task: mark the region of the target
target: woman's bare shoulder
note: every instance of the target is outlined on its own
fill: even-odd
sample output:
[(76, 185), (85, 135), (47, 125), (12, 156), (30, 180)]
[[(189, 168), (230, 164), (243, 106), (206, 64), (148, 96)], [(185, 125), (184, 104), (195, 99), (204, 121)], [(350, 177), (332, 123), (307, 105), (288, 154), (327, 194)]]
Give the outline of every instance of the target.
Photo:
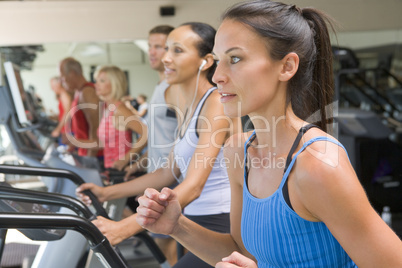
[(331, 186), (335, 182), (346, 185), (350, 183), (351, 178), (357, 179), (348, 157), (347, 153), (343, 147), (336, 143), (334, 138), (330, 136), (326, 136), (333, 141), (330, 141), (325, 139), (316, 141), (308, 145), (304, 150), (297, 158), (297, 161), (295, 167), (295, 174), (298, 179), (299, 183), (303, 182), (311, 188), (313, 184), (319, 187), (330, 188)]

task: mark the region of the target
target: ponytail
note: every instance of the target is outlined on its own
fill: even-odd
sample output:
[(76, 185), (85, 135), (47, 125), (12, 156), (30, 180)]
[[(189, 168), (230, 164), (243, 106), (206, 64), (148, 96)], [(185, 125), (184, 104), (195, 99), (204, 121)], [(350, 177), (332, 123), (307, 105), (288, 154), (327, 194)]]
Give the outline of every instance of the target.
[(310, 104), (313, 111), (320, 111), (318, 121), (316, 122), (324, 131), (328, 131), (327, 127), (328, 123), (331, 123), (333, 119), (333, 114), (331, 103), (333, 101), (334, 93), (333, 64), (333, 56), (327, 24), (328, 24), (334, 32), (334, 28), (330, 18), (322, 12), (316, 9), (310, 8), (302, 8), (302, 15), (307, 21), (314, 35), (314, 42), (316, 49), (315, 62), (312, 74), (312, 81), (311, 88), (312, 94), (317, 97), (312, 99), (316, 100)]

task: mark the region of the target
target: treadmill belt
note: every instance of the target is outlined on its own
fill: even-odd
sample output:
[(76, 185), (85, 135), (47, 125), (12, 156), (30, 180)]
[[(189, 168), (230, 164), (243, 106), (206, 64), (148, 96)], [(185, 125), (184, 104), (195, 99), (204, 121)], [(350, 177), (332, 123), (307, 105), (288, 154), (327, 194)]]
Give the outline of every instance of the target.
[(31, 256), (31, 257), (35, 256), (39, 248), (39, 245), (30, 244), (12, 243), (7, 243), (9, 244), (5, 244), (5, 248), (4, 249), (3, 254), (0, 265), (2, 268), (11, 267), (22, 267), (23, 261), (25, 257), (27, 257)]

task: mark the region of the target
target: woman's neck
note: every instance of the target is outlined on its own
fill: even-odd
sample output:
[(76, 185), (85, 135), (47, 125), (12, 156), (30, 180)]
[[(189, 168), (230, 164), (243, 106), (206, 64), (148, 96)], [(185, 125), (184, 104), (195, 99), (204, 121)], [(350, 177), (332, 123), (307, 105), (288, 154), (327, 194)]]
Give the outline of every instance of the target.
[(118, 105), (116, 104), (120, 101), (116, 99), (104, 99), (104, 103), (105, 102), (107, 106), (112, 105)]
[(212, 86), (204, 76), (204, 78), (200, 77), (197, 88), (196, 78), (194, 81), (186, 83), (176, 84), (181, 96), (182, 96), (181, 101), (178, 101), (177, 104), (180, 111), (178, 118), (178, 121), (181, 126), (181, 130), (186, 129), (190, 118), (191, 118), (199, 102), (204, 95)]
[(183, 97), (184, 102), (183, 106), (186, 108), (190, 108), (191, 104), (193, 107), (202, 97), (212, 86), (209, 82), (205, 77), (200, 77), (199, 81), (198, 82), (198, 86), (197, 83), (196, 78), (186, 83), (177, 84), (178, 87), (180, 92)]
[(282, 145), (286, 144), (293, 141), (297, 134), (300, 129), (306, 122), (296, 116), (293, 111), (290, 104), (285, 108), (281, 110), (286, 112), (279, 113), (280, 109), (278, 109), (274, 112), (269, 112), (266, 114), (250, 114), (250, 118), (253, 123), (257, 138), (256, 141), (259, 146), (272, 148), (274, 150), (281, 150)]

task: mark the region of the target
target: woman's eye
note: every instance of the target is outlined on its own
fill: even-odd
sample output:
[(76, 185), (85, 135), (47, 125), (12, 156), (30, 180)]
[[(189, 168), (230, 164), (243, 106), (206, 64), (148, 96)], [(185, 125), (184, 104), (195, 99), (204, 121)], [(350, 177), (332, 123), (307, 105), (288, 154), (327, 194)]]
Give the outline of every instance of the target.
[(235, 64), (239, 62), (240, 60), (240, 58), (235, 56), (232, 56), (231, 59), (231, 64)]
[(176, 53), (181, 53), (182, 51), (183, 50), (179, 48), (175, 48), (174, 51)]

